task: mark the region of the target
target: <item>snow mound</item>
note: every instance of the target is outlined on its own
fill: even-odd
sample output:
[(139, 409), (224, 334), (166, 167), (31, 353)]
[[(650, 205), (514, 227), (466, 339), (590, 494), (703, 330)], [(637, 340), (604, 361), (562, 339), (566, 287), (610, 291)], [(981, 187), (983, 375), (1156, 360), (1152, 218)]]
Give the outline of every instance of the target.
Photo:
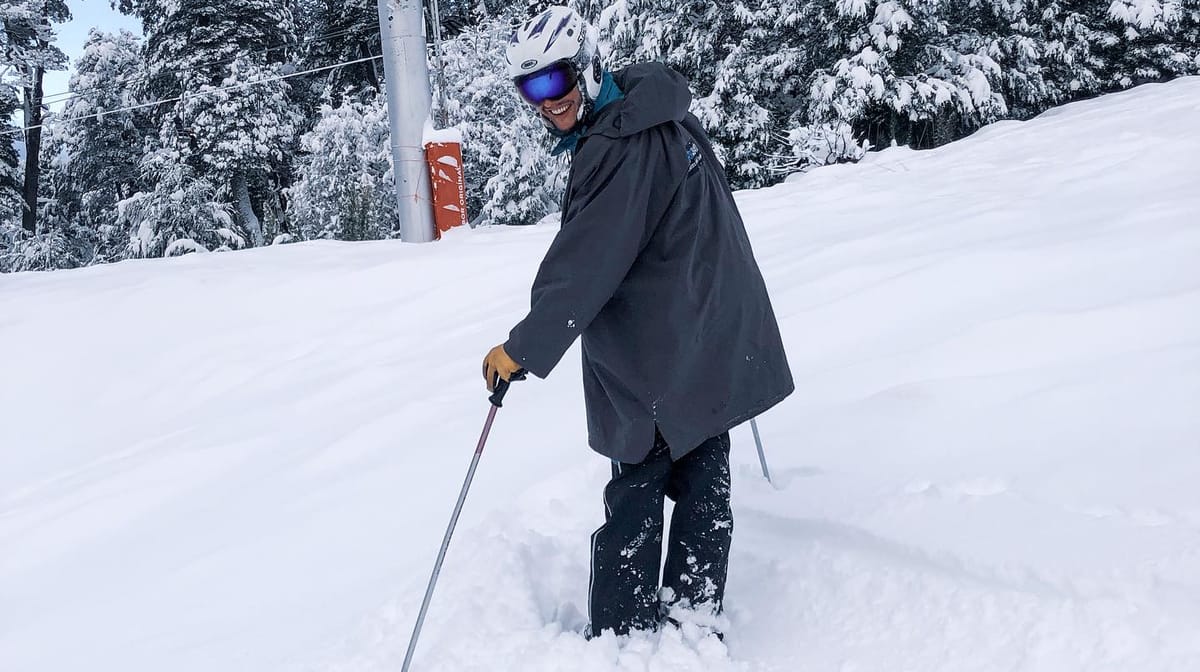
[[(748, 427), (734, 430), (734, 538), (724, 643), (693, 626), (642, 636), (584, 641), (589, 532), (601, 522), (606, 462), (586, 450), (578, 368), (565, 363), (550, 380), (519, 384), (500, 413), (448, 557), (413, 671), (933, 671), (1195, 672), (1200, 657), (1200, 219), (1200, 79), (1189, 78), (1071, 105), (1026, 123), (999, 124), (937, 151), (885, 150), (862, 164), (821, 168), (781, 186), (738, 195), (787, 340), (798, 393), (759, 421), (776, 483), (762, 481)], [(487, 409), (477, 367), (484, 353), (524, 314), (529, 283), (556, 226), (452, 232), (438, 245), (312, 243), (53, 273), (0, 276), (0, 340), (7, 354), (0, 391), (0, 668), (43, 672), (376, 671), (399, 669), (428, 574)]]

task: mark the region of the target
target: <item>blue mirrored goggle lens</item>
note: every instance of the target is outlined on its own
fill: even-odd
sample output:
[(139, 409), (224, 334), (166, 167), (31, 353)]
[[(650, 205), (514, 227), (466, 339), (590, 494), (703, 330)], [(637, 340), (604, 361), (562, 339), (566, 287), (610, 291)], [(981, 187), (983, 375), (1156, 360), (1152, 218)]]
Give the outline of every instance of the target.
[(529, 104), (537, 106), (546, 100), (553, 100), (563, 97), (576, 85), (577, 81), (572, 68), (565, 64), (559, 63), (547, 68), (521, 77), (516, 80), (516, 85), (521, 95)]

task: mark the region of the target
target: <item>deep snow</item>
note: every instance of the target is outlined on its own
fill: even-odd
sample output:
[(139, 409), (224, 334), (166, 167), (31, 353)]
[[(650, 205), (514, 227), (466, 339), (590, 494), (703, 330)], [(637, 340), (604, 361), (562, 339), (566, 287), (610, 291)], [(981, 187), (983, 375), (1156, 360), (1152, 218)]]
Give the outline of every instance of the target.
[[(1200, 668), (1200, 150), (1200, 78), (1190, 78), (1060, 108), (1028, 123), (998, 123), (955, 145), (922, 153), (894, 149), (739, 197), (784, 330), (799, 392), (759, 421), (777, 487), (760, 479), (749, 428), (735, 430), (735, 537), (729, 589), (727, 646), (689, 630), (629, 640), (582, 641), (590, 532), (599, 522), (606, 461), (587, 451), (576, 353), (547, 380), (518, 384), (500, 413), (434, 599), (413, 671), (650, 670), (1193, 672)], [(7, 672), (398, 671), (431, 564), (487, 410), (478, 361), (524, 313), (531, 277), (556, 228), (455, 231), (437, 245), (319, 243), (0, 278), (0, 668)]]

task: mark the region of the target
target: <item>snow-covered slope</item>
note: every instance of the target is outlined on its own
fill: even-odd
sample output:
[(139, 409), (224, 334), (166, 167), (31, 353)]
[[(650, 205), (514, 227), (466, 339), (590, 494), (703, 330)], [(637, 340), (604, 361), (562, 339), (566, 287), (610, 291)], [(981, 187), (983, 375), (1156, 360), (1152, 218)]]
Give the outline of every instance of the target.
[[(735, 430), (735, 541), (729, 590), (727, 645), (678, 631), (631, 641), (580, 639), (588, 571), (587, 537), (603, 516), (599, 493), (608, 465), (586, 449), (576, 353), (548, 380), (520, 384), (501, 411), (443, 574), (413, 670), (652, 670), (1192, 672), (1200, 668), (1200, 133), (1200, 79), (1187, 79), (1069, 106), (1027, 123), (997, 124), (958, 144), (924, 154), (892, 149), (857, 165), (825, 168), (773, 189), (739, 195), (786, 337), (799, 392), (759, 421), (777, 487), (761, 480), (748, 428)], [(312, 244), (0, 279), (0, 668), (8, 672), (397, 671), (434, 555), (487, 409), (478, 370), (482, 356), (524, 312), (529, 282), (555, 228), (457, 231), (440, 245)]]

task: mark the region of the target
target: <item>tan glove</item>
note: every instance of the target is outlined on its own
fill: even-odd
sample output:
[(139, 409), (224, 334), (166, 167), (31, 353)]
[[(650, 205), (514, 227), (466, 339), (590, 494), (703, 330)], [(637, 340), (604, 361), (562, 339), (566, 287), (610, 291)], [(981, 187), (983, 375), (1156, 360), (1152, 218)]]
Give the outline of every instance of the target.
[(506, 381), (510, 381), (513, 374), (520, 371), (522, 367), (513, 360), (504, 349), (502, 344), (490, 349), (483, 363), (483, 371), (488, 392), (494, 391), (494, 383), (497, 376)]

